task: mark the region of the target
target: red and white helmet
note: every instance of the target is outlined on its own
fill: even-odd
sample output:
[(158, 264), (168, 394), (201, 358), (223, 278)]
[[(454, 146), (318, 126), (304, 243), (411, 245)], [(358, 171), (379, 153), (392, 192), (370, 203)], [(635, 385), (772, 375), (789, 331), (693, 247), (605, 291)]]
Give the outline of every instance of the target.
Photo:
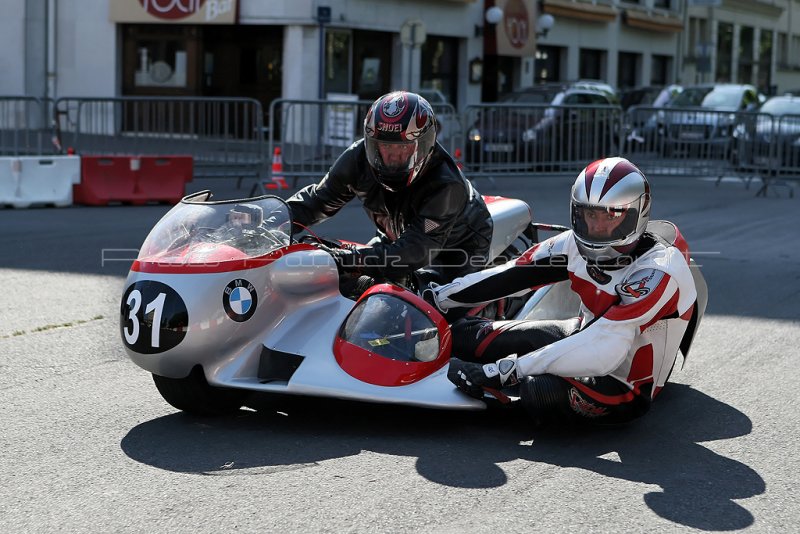
[(389, 191), (398, 191), (415, 181), (434, 150), (437, 132), (436, 121), (431, 105), (419, 94), (403, 91), (397, 91), (382, 96), (374, 102), (367, 113), (364, 123), (364, 135), (367, 160), (377, 180)]
[(601, 265), (614, 265), (618, 257), (631, 251), (645, 231), (650, 217), (650, 188), (645, 175), (633, 164), (625, 158), (612, 157), (592, 162), (578, 176), (571, 191), (571, 222), (575, 240), (581, 255), (591, 263)]

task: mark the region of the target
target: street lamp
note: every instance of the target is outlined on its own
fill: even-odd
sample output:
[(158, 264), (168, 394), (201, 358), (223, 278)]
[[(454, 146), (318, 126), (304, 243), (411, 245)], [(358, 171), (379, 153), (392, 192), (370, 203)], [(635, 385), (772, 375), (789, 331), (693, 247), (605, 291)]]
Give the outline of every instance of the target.
[(502, 20), (503, 16), (503, 9), (497, 6), (493, 6), (486, 10), (485, 15), (485, 19), (487, 23), (492, 24), (497, 24)]
[(536, 31), (536, 38), (542, 37), (542, 38), (546, 37), (549, 31), (555, 25), (555, 20), (553, 16), (547, 13), (537, 16)]

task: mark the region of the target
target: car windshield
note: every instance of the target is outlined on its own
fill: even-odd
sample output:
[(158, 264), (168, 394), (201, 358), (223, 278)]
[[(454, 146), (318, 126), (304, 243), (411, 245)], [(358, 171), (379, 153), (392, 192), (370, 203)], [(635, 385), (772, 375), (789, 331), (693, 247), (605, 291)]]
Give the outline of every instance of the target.
[(739, 108), (742, 98), (742, 89), (738, 87), (703, 87), (699, 88), (688, 88), (675, 97), (671, 104), (673, 107), (698, 107), (731, 110), (735, 110)]
[(779, 116), (784, 115), (800, 115), (800, 99), (793, 100), (782, 98), (768, 100), (760, 109), (759, 111), (763, 113)]
[(185, 198), (165, 215), (150, 232), (141, 248), (138, 259), (142, 261), (153, 261), (166, 264), (205, 264), (259, 257), (290, 244), (291, 221), (289, 208), (283, 200), (277, 197), (267, 196), (246, 199), (215, 202), (210, 200), (212, 193), (205, 191)]

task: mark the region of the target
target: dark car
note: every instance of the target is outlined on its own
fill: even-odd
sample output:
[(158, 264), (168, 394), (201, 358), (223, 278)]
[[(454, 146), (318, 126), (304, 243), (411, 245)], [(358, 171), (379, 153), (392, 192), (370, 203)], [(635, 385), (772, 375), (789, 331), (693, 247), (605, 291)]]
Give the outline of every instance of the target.
[(659, 131), (663, 138), (665, 154), (686, 153), (696, 156), (724, 156), (729, 149), (732, 134), (741, 117), (741, 112), (751, 112), (757, 110), (764, 98), (754, 86), (745, 84), (718, 84), (686, 87), (662, 110), (656, 114)]
[(651, 86), (628, 89), (621, 92), (620, 103), (623, 110), (627, 110), (635, 106), (662, 107), (669, 102), (682, 91), (682, 86), (673, 84), (665, 86)]
[(734, 131), (735, 153), (737, 165), (740, 169), (752, 169), (764, 174), (800, 173), (800, 96), (777, 96), (769, 99), (761, 107), (758, 113), (744, 118)]
[(574, 86), (567, 84), (544, 84), (504, 95), (497, 104), (474, 106), (476, 113), (465, 122), (470, 125), (467, 132), (465, 155), (469, 170), (491, 167), (530, 169), (543, 167), (576, 167), (615, 152), (621, 109), (616, 105), (612, 94), (589, 83), (579, 83)]
[(641, 145), (654, 146), (659, 133), (656, 115), (657, 108), (664, 108), (682, 92), (683, 88), (679, 85), (673, 85), (640, 87), (623, 91), (621, 95), (621, 106), (625, 112), (624, 123), (624, 135), (629, 144)]

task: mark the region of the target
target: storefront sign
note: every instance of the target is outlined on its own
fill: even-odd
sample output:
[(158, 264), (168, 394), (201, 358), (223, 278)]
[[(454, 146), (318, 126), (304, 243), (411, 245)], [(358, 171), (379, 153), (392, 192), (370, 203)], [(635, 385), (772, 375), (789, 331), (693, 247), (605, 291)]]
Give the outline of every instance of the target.
[(496, 26), (497, 44), (497, 55), (523, 57), (532, 56), (535, 52), (535, 36), (536, 14), (535, 0), (496, 0), (495, 5), (503, 10), (503, 18)]
[(166, 23), (195, 24), (233, 24), (237, 22), (238, 6), (238, 0), (109, 0), (110, 4), (109, 18), (113, 22)]

